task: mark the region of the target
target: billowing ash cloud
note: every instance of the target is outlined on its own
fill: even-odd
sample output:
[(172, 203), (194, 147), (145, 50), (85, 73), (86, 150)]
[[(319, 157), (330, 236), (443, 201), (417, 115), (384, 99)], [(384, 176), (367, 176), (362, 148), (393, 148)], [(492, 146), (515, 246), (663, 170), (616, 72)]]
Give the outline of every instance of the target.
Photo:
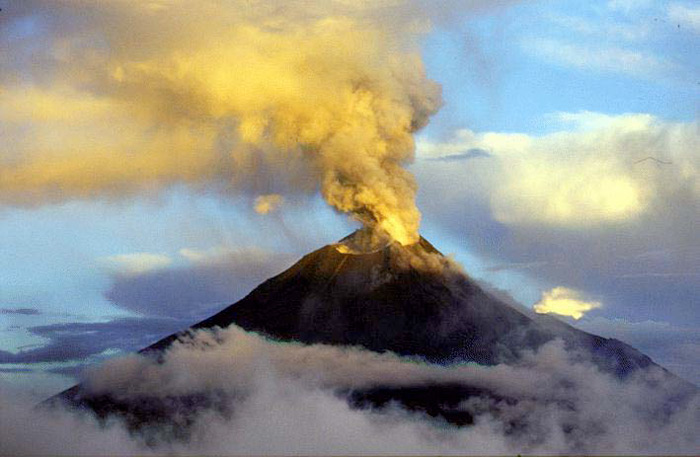
[(416, 242), (420, 216), (414, 201), (416, 187), (413, 176), (402, 167), (413, 158), (415, 133), (441, 105), (440, 86), (426, 78), (416, 41), (427, 29), (430, 20), (406, 13), (419, 10), (417, 2), (282, 2), (263, 2), (244, 0), (189, 2), (101, 2), (32, 0), (10, 4), (0, 18), (0, 41), (9, 52), (0, 57), (0, 86), (4, 94), (0, 114), (5, 147), (0, 158), (0, 201), (13, 205), (35, 205), (66, 200), (151, 193), (178, 184), (225, 192), (247, 190), (258, 195), (290, 191), (319, 191), (333, 208), (385, 230), (401, 243)]
[[(173, 345), (160, 362), (136, 355), (111, 361), (87, 374), (84, 386), (92, 393), (107, 393), (119, 399), (170, 398), (198, 393), (215, 398), (220, 407), (202, 410), (196, 414), (187, 434), (175, 440), (166, 427), (149, 428), (142, 434), (126, 434), (118, 419), (99, 426), (92, 418), (67, 412), (37, 411), (30, 413), (12, 405), (4, 394), (1, 408), (15, 412), (16, 421), (2, 423), (0, 453), (9, 454), (37, 453), (44, 449), (70, 453), (95, 452), (91, 446), (103, 436), (105, 445), (96, 453), (253, 454), (330, 454), (342, 449), (345, 454), (417, 453), (424, 454), (607, 453), (691, 453), (699, 444), (696, 431), (700, 422), (698, 396), (689, 396), (687, 387), (655, 370), (639, 373), (635, 378), (622, 381), (602, 373), (577, 355), (567, 353), (560, 342), (548, 343), (536, 353), (526, 354), (521, 365), (487, 367), (471, 364), (444, 366), (426, 364), (414, 359), (344, 347), (272, 342), (234, 326), (217, 332), (201, 331)], [(473, 426), (453, 427), (419, 412), (409, 412), (396, 405), (370, 411), (348, 407), (346, 392), (378, 386), (419, 386), (458, 383), (487, 389), (504, 398), (519, 398), (518, 403), (481, 396), (472, 398), (455, 407), (476, 416)], [(669, 400), (683, 391), (685, 397), (682, 403)], [(76, 432), (62, 434), (68, 423)], [(76, 434), (87, 437), (84, 442), (75, 439)], [(144, 448), (144, 439), (149, 439), (152, 447)]]

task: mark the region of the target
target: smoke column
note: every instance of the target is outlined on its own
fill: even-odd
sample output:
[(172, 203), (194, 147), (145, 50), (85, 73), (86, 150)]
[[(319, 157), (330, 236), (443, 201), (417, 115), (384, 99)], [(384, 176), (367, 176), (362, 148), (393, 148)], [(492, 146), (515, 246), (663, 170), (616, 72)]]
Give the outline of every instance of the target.
[[(395, 13), (402, 2), (367, 2), (145, 1), (30, 1), (14, 3), (2, 14), (0, 40), (11, 52), (0, 55), (0, 121), (8, 142), (0, 153), (0, 204), (31, 206), (74, 199), (115, 198), (153, 193), (180, 183), (199, 189), (267, 194), (278, 189), (256, 189), (260, 182), (272, 182), (290, 192), (319, 192), (332, 207), (384, 232), (404, 245), (417, 241), (420, 215), (415, 203), (416, 183), (404, 166), (414, 158), (414, 134), (441, 105), (440, 86), (426, 78), (416, 42), (429, 27), (425, 20)], [(32, 20), (29, 34), (23, 28)]]

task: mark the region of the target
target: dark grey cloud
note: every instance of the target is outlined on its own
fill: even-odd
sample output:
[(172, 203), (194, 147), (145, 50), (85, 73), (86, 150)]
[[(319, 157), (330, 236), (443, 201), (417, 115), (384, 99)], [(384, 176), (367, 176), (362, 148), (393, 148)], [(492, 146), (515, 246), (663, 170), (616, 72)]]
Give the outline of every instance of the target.
[(81, 361), (109, 350), (128, 352), (140, 349), (154, 342), (163, 337), (188, 326), (191, 322), (165, 318), (118, 318), (106, 322), (76, 323), (61, 323), (41, 326), (29, 327), (28, 331), (37, 336), (48, 339), (47, 343), (41, 346), (16, 352), (0, 351), (0, 364), (27, 364), (51, 362)]
[(0, 308), (0, 314), (5, 314), (26, 315), (38, 315), (42, 314), (40, 310), (36, 308), (30, 308)]
[(159, 270), (129, 275), (114, 275), (112, 285), (104, 294), (107, 299), (120, 308), (146, 316), (160, 316), (181, 319), (188, 319), (192, 322), (206, 317), (241, 298), (264, 280), (281, 272), (293, 263), (294, 257), (284, 254), (278, 255), (261, 251), (250, 250), (215, 254), (198, 260), (187, 266)]

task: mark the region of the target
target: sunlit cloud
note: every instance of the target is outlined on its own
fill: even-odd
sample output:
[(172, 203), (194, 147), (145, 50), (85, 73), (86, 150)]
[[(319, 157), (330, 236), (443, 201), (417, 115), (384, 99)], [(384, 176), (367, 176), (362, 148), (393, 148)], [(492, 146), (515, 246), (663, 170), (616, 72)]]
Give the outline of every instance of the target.
[(575, 290), (559, 286), (543, 293), (541, 300), (533, 306), (534, 311), (541, 314), (547, 314), (551, 313), (563, 316), (571, 317), (577, 320), (582, 318), (586, 312), (602, 307), (601, 302), (587, 301), (582, 298), (581, 293)]
[(598, 113), (580, 112), (576, 113), (555, 113), (548, 118), (560, 130), (540, 136), (512, 133), (486, 132), (480, 133), (465, 129), (457, 131), (451, 141), (440, 143), (423, 140), (419, 145), (420, 156), (428, 158), (449, 157), (474, 149), (483, 150), (490, 154), (483, 166), (487, 171), (474, 179), (484, 185), (494, 220), (510, 225), (547, 225), (580, 229), (635, 221), (655, 211), (658, 206), (672, 204), (675, 192), (691, 192), (700, 198), (700, 160), (695, 152), (698, 139), (697, 123), (668, 123), (648, 114), (629, 114), (614, 116)]

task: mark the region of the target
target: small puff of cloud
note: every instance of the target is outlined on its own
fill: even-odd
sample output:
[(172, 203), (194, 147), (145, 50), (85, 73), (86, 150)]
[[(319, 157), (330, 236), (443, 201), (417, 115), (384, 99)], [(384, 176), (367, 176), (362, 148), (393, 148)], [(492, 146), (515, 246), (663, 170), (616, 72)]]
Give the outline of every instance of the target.
[(586, 301), (581, 298), (581, 293), (575, 290), (560, 286), (543, 293), (540, 301), (533, 306), (534, 311), (541, 314), (553, 313), (564, 316), (568, 316), (578, 320), (587, 312), (593, 309), (599, 308), (602, 306), (600, 302)]
[(271, 213), (275, 211), (283, 204), (284, 200), (283, 196), (276, 194), (268, 194), (259, 196), (255, 199), (254, 208), (255, 212), (259, 214), (264, 215)]

